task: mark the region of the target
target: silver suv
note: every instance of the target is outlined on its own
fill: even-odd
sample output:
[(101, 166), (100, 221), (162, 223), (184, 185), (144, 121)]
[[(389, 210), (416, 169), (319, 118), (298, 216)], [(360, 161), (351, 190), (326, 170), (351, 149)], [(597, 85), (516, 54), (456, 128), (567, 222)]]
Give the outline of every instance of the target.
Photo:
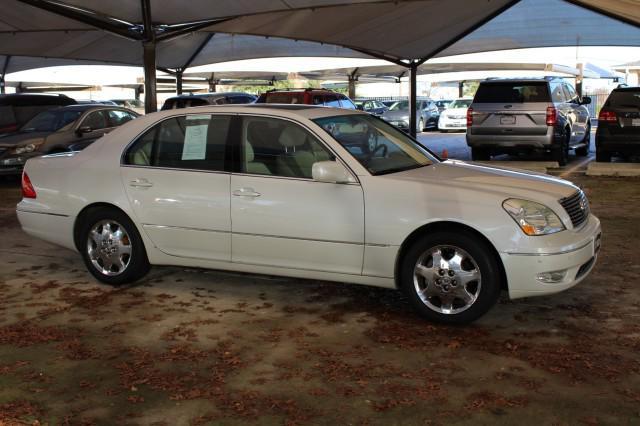
[(575, 149), (576, 156), (588, 156), (590, 137), (590, 115), (585, 105), (590, 103), (591, 99), (587, 97), (580, 98), (572, 87), (560, 78), (547, 77), (536, 79), (492, 79), (481, 82), (467, 114), (467, 145), (472, 148), (472, 160), (488, 160), (492, 154), (511, 153), (529, 153), (535, 151), (550, 153), (553, 159), (563, 166), (568, 162), (569, 149)]

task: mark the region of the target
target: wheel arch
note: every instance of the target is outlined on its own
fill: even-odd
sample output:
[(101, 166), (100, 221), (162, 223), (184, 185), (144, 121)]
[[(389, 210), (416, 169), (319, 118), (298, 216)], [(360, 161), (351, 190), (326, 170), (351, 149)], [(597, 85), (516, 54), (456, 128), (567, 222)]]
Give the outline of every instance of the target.
[(394, 275), (396, 283), (396, 287), (400, 288), (398, 280), (400, 276), (400, 270), (403, 258), (410, 247), (418, 240), (426, 234), (438, 231), (455, 232), (470, 234), (484, 242), (487, 246), (491, 248), (492, 254), (495, 258), (500, 268), (501, 280), (503, 290), (508, 290), (508, 283), (505, 269), (501, 258), (493, 243), (482, 233), (469, 225), (454, 221), (436, 221), (421, 226), (408, 235), (402, 243), (397, 253), (394, 269)]
[(95, 202), (84, 207), (77, 215), (74, 223), (73, 232), (73, 238), (76, 249), (81, 252), (82, 250), (82, 242), (80, 233), (88, 214), (93, 211), (106, 208), (117, 210), (129, 218), (136, 228), (136, 229), (142, 237), (142, 233), (129, 214), (117, 205), (105, 202)]

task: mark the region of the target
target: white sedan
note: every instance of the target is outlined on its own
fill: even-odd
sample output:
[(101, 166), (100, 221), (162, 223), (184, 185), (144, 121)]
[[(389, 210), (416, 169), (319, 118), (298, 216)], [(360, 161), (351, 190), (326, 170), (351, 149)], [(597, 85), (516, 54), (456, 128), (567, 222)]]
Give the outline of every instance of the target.
[(420, 313), (433, 321), (456, 323), (471, 322), (489, 310), (503, 289), (513, 298), (548, 294), (564, 290), (583, 280), (593, 268), (599, 248), (601, 222), (590, 213), (585, 193), (571, 183), (556, 178), (453, 161), (442, 162), (415, 141), (378, 118), (362, 112), (301, 105), (254, 105), (246, 106), (215, 106), (160, 112), (136, 119), (108, 134), (80, 153), (43, 156), (28, 161), (23, 176), (23, 199), (16, 208), (19, 219), (26, 233), (80, 252), (89, 271), (97, 280), (114, 285), (135, 281), (147, 273), (151, 265), (178, 265), (345, 282), (401, 289)]
[(466, 130), (467, 126), (467, 111), (472, 102), (472, 98), (459, 98), (448, 105), (446, 109), (441, 112), (438, 122), (438, 128), (441, 132), (445, 132), (459, 130)]

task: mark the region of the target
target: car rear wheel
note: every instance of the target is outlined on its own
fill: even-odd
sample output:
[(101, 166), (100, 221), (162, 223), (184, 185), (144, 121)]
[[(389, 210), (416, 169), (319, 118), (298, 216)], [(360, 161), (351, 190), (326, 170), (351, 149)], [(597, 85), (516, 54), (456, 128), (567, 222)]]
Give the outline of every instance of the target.
[(465, 324), (475, 320), (487, 312), (496, 302), (500, 294), (502, 277), (497, 259), (493, 254), (493, 250), (487, 243), (468, 233), (434, 232), (415, 243), (407, 252), (402, 261), (400, 274), (400, 286), (418, 313), (431, 321), (449, 324)]
[(89, 212), (83, 221), (83, 225), (80, 235), (80, 246), (85, 264), (91, 274), (100, 281), (112, 285), (118, 285), (133, 282), (144, 276), (150, 268), (143, 242), (133, 222), (123, 213), (115, 209), (104, 208)]
[(420, 118), (418, 123), (417, 132), (423, 132), (425, 128), (424, 121), (422, 118)]
[(581, 142), (585, 145), (583, 146), (575, 149), (575, 154), (578, 156), (587, 156), (589, 153), (590, 148), (591, 126), (589, 123), (586, 128), (585, 135), (585, 136)]
[(569, 157), (569, 144), (570, 132), (565, 128), (559, 139), (557, 146), (554, 147), (552, 151), (552, 156), (553, 160), (557, 161), (560, 166), (564, 166), (568, 163)]
[(490, 160), (490, 152), (488, 149), (482, 148), (473, 147), (472, 150), (472, 160), (477, 161), (486, 161)]

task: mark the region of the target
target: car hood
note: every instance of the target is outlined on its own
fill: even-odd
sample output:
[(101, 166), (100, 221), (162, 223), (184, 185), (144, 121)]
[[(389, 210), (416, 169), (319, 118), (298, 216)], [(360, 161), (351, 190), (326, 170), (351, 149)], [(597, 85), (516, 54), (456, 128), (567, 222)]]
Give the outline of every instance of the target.
[(381, 117), (386, 120), (390, 121), (397, 120), (408, 120), (409, 114), (409, 112), (405, 110), (405, 111), (399, 110), (401, 111), (386, 111)]
[(470, 190), (477, 192), (483, 192), (505, 198), (524, 198), (534, 201), (546, 202), (550, 199), (555, 201), (571, 195), (579, 189), (570, 182), (544, 174), (515, 169), (494, 167), (454, 160), (449, 160), (429, 166), (387, 175), (388, 177), (404, 181), (422, 182), (442, 187), (443, 192), (451, 189)]
[(17, 133), (12, 133), (0, 138), (0, 147), (5, 148), (10, 148), (19, 145), (27, 144), (31, 143), (42, 142), (51, 133), (47, 132), (15, 132)]

